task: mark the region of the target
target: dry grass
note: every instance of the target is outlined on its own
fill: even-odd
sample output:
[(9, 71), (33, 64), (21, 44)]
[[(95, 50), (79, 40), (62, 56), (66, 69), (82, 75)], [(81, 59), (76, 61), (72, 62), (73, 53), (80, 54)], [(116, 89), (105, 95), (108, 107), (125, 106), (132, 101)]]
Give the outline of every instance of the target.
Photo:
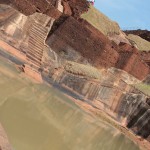
[(144, 93), (150, 96), (150, 85), (142, 83), (135, 85), (135, 87)]
[(74, 74), (88, 77), (96, 79), (101, 79), (102, 76), (99, 70), (91, 66), (86, 65), (77, 63), (75, 62), (68, 61), (64, 67), (66, 71), (67, 71)]
[(108, 35), (110, 33), (114, 33), (119, 34), (119, 29), (120, 31), (119, 25), (115, 22), (111, 20), (106, 16), (102, 13), (98, 11), (95, 7), (91, 6), (88, 12), (82, 15), (82, 19), (83, 18), (93, 25), (95, 27), (100, 30), (103, 34)]
[(142, 51), (145, 50), (145, 51), (149, 51), (150, 49), (150, 42), (147, 41), (136, 35), (130, 34), (127, 36), (127, 38), (137, 45), (138, 49)]

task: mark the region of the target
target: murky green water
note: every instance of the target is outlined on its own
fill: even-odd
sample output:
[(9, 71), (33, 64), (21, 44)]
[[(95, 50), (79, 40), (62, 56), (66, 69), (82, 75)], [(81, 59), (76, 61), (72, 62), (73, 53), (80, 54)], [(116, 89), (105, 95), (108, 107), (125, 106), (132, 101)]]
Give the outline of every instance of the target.
[(67, 98), (60, 93), (56, 90), (45, 85), (40, 85), (32, 82), (28, 79), (21, 76), (11, 65), (7, 64), (0, 60), (0, 121), (5, 129), (7, 133), (11, 143), (15, 150), (139, 150), (137, 146), (116, 130), (99, 120), (100, 119), (93, 118), (84, 112), (77, 106)]

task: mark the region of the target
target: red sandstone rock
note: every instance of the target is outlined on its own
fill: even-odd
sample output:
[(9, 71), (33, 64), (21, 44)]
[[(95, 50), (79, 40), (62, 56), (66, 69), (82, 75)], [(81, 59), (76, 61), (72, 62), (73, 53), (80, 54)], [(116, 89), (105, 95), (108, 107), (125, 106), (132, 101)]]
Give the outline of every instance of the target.
[[(26, 15), (30, 15), (36, 12), (37, 12), (41, 13), (46, 14), (51, 17), (56, 19), (60, 17), (61, 16), (61, 12), (56, 8), (57, 2), (58, 0), (24, 0), (5, 0), (7, 1), (2, 0), (0, 3), (9, 4), (11, 5), (21, 12)], [(69, 15), (73, 15), (74, 17), (79, 18), (81, 14), (87, 11), (88, 11), (89, 5), (89, 3), (85, 0), (62, 0), (62, 3), (64, 7), (64, 13)]]
[(70, 47), (77, 52), (81, 54), (83, 58), (85, 58), (91, 63), (97, 67), (101, 67), (102, 66), (107, 68), (115, 65), (119, 57), (119, 55), (116, 50), (113, 49), (112, 45), (110, 40), (99, 31), (91, 25), (85, 21), (81, 22), (78, 21), (71, 17), (69, 17), (66, 21), (61, 24), (58, 28), (48, 39), (48, 43), (52, 49), (58, 53), (59, 54), (63, 52), (68, 54), (67, 49), (67, 47)]
[[(116, 44), (114, 44), (105, 36), (98, 30), (86, 21), (82, 19), (79, 19), (78, 21), (71, 17), (70, 17), (67, 19), (58, 26), (48, 39), (47, 42), (51, 48), (55, 51), (61, 56), (63, 52), (64, 53), (63, 58), (65, 55), (65, 59), (73, 60), (72, 59), (71, 55), (75, 52), (77, 52), (90, 63), (96, 67), (98, 68), (105, 67), (103, 68), (116, 67), (123, 70), (124, 70), (139, 79), (142, 80), (146, 77), (149, 72), (149, 68), (141, 59), (138, 51), (135, 47), (125, 43), (120, 43), (118, 47)], [(83, 61), (79, 59), (75, 61), (81, 62)]]
[(89, 6), (89, 2), (86, 0), (62, 0), (68, 2), (69, 5), (72, 11), (73, 16), (77, 18), (79, 18), (81, 14), (88, 11)]
[(149, 68), (141, 58), (139, 52), (135, 47), (125, 43), (120, 43), (119, 46), (118, 51), (120, 56), (116, 66), (118, 68), (124, 70), (130, 74), (141, 80), (143, 80), (149, 73)]
[(70, 8), (69, 4), (65, 1), (63, 1), (62, 4), (64, 8), (64, 14), (69, 15), (71, 16), (72, 14), (71, 8)]
[(119, 45), (119, 47), (118, 51), (121, 52), (132, 52), (136, 54), (138, 54), (138, 49), (133, 46), (130, 45), (126, 43), (122, 43), (122, 41)]
[(141, 80), (145, 79), (146, 77), (149, 73), (149, 67), (141, 60), (140, 56), (132, 52), (121, 52), (120, 55), (120, 57), (117, 64), (117, 68), (124, 70), (130, 74)]
[(144, 60), (149, 66), (150, 68), (150, 51), (144, 51), (140, 52), (140, 53), (142, 60)]
[(27, 1), (23, 0), (7, 0), (5, 1), (0, 1), (0, 3), (9, 4), (18, 10), (22, 13), (26, 15), (31, 15), (36, 12), (37, 12), (49, 15), (51, 17), (56, 19), (60, 17), (61, 16), (61, 12), (56, 9), (55, 6), (56, 0), (46, 0), (48, 1), (40, 0), (25, 0)]

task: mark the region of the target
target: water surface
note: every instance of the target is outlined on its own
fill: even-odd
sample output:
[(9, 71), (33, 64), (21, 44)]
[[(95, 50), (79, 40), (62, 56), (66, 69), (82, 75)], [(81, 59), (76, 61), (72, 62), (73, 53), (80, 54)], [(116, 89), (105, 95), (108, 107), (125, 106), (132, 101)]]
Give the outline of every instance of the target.
[(7, 133), (14, 150), (140, 150), (137, 146), (123, 135), (117, 130), (95, 117), (95, 118), (87, 114), (83, 111), (70, 100), (67, 98), (60, 92), (54, 89), (43, 84), (34, 83), (29, 79), (23, 76), (11, 65), (0, 59), (0, 121), (5, 129)]

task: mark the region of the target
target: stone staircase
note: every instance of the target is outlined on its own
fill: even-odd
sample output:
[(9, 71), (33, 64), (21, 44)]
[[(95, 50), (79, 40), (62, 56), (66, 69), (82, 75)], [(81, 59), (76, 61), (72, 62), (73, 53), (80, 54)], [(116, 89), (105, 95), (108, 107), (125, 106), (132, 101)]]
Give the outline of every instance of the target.
[(45, 41), (49, 32), (51, 28), (52, 22), (53, 24), (53, 19), (50, 18), (46, 16), (41, 15), (39, 16), (38, 16), (32, 25), (31, 29), (30, 29), (28, 45), (27, 58), (27, 59), (32, 66), (34, 66), (34, 68), (39, 69), (41, 67), (41, 63), (43, 55), (43, 53), (45, 45)]

